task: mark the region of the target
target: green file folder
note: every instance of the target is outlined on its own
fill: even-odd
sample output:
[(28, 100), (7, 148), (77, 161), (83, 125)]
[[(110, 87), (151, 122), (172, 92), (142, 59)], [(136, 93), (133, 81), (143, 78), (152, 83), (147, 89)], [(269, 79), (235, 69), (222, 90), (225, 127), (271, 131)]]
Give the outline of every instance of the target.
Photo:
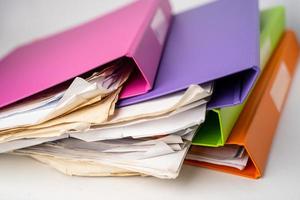
[[(235, 106), (221, 108), (208, 111), (207, 113), (205, 122), (199, 128), (196, 135), (193, 140), (192, 144), (195, 145), (207, 146), (216, 147), (224, 145), (242, 110), (246, 102), (246, 99), (242, 104)], [(262, 72), (267, 62), (271, 56), (277, 45), (283, 33), (285, 26), (285, 12), (284, 7), (280, 6), (275, 7), (261, 11), (260, 20), (260, 68)]]

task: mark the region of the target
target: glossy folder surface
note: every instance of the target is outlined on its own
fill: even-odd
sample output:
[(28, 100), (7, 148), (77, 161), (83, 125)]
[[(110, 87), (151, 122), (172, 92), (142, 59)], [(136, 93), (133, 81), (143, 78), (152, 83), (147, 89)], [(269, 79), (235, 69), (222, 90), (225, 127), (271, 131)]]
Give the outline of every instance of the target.
[[(208, 111), (206, 119), (204, 123), (200, 128), (197, 133), (193, 142), (194, 145), (211, 146), (215, 147), (224, 145), (246, 102), (245, 100), (242, 104), (234, 106), (216, 109)], [(284, 7), (281, 6), (268, 9), (262, 11), (260, 17), (260, 27), (261, 31), (260, 36), (260, 66), (261, 70), (263, 70), (272, 53), (277, 45), (283, 33), (285, 25), (285, 16)]]
[(152, 88), (171, 18), (171, 9), (168, 1), (162, 0), (144, 0), (135, 2), (127, 6), (101, 17), (86, 23), (82, 25), (31, 43), (18, 48), (9, 54), (0, 61), (0, 91), (5, 94), (0, 96), (0, 107), (2, 107), (42, 91), (87, 72), (120, 59), (129, 60), (129, 64), (136, 65), (137, 69), (129, 84), (123, 89), (122, 98), (132, 96), (146, 92)]
[(286, 31), (279, 45), (258, 82), (249, 98), (247, 103), (226, 143), (227, 144), (234, 144), (244, 146), (250, 158), (246, 167), (244, 170), (239, 170), (234, 168), (223, 166), (188, 160), (185, 161), (188, 164), (205, 167), (225, 172), (252, 178), (258, 178), (262, 176), (267, 161), (273, 138), (283, 108), (297, 63), (299, 54), (299, 45), (293, 31)]
[(245, 99), (254, 83), (259, 72), (259, 13), (257, 0), (232, 0), (228, 1), (217, 1), (182, 13), (174, 16), (172, 22), (169, 35), (159, 68), (154, 87), (151, 91), (145, 94), (122, 100), (119, 105), (123, 106), (155, 98), (185, 89), (192, 84), (201, 84), (206, 82), (215, 80), (215, 89), (214, 94), (208, 106), (210, 108), (215, 108), (240, 104)]

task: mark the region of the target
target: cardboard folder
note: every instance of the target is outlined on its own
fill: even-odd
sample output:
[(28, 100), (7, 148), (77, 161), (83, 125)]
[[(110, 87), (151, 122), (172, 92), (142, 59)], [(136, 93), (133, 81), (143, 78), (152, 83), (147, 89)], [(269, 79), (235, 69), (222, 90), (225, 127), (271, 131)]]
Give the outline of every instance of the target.
[(241, 103), (247, 96), (259, 72), (259, 12), (257, 0), (232, 0), (230, 1), (218, 1), (184, 12), (174, 16), (171, 25), (170, 32), (160, 65), (153, 89), (148, 93), (120, 101), (118, 106), (124, 106), (148, 100), (185, 89), (192, 84), (201, 84), (215, 80), (215, 85), (214, 94), (207, 107), (212, 108), (236, 105)]
[[(193, 139), (193, 144), (197, 145), (208, 146), (213, 146), (215, 147), (224, 145), (228, 137), (242, 110), (245, 105), (246, 101), (245, 100), (242, 104), (234, 106), (210, 110), (207, 114), (205, 123), (198, 130), (194, 140)], [(284, 7), (279, 6), (273, 8), (267, 9), (262, 11), (260, 17), (260, 68), (262, 72), (272, 53), (277, 45), (283, 33), (285, 25), (285, 16)]]
[(136, 69), (129, 82), (124, 89), (122, 93), (121, 98), (132, 96), (147, 92), (152, 88), (157, 69), (167, 33), (171, 18), (171, 9), (168, 1), (162, 0), (145, 0), (135, 2), (114, 12), (76, 27), (40, 40), (35, 41), (16, 49), (5, 57), (0, 62), (0, 91), (6, 95), (1, 95), (0, 100), (0, 107), (2, 107), (38, 93), (71, 79), (75, 77), (107, 65), (116, 64), (125, 67), (134, 66)]
[(244, 146), (249, 156), (249, 159), (246, 168), (243, 170), (239, 170), (234, 168), (189, 160), (185, 162), (192, 165), (205, 167), (225, 172), (252, 178), (258, 178), (262, 176), (266, 164), (272, 141), (288, 92), (297, 63), (299, 52), (299, 46), (295, 34), (291, 31), (287, 31), (284, 36), (262, 75), (249, 98), (247, 103), (226, 143), (228, 145), (232, 144)]

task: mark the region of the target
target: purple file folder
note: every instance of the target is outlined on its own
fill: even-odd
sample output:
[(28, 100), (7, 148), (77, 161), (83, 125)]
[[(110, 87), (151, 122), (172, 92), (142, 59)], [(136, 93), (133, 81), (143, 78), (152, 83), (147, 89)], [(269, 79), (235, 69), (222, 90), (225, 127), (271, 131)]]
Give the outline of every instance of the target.
[(259, 10), (257, 0), (222, 0), (205, 5), (182, 13), (174, 16), (171, 24), (170, 31), (166, 46), (161, 61), (154, 87), (151, 91), (145, 94), (130, 98), (124, 99), (119, 102), (119, 106), (124, 106), (152, 99), (161, 96), (185, 89), (192, 84), (200, 84), (215, 80), (215, 87), (214, 94), (208, 106), (210, 109), (215, 108), (230, 106), (242, 103), (247, 96), (256, 79), (259, 72)]

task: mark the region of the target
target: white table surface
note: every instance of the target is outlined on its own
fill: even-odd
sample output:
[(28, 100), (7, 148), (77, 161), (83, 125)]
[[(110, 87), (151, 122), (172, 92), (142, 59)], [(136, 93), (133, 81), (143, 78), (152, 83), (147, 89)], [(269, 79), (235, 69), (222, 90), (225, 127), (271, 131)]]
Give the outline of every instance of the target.
[[(97, 199), (166, 199), (228, 199), (232, 200), (237, 199), (277, 199), (300, 200), (300, 189), (299, 185), (300, 177), (300, 130), (299, 126), (300, 104), (300, 64), (298, 65), (287, 102), (276, 133), (264, 177), (258, 180), (253, 180), (227, 174), (189, 166), (184, 166), (179, 177), (174, 180), (162, 180), (150, 177), (144, 178), (140, 177), (118, 178), (114, 177), (98, 178), (71, 177), (63, 175), (51, 168), (29, 158), (8, 155), (4, 154), (0, 155), (0, 199)], [(16, 46), (34, 39), (66, 28), (88, 20), (96, 16), (107, 12), (127, 2), (126, 0), (103, 1), (97, 0), (80, 1), (76, 0), (55, 0), (51, 1), (39, 0), (18, 1), (14, 0), (0, 0), (0, 58)], [(298, 14), (299, 2), (292, 1), (284, 1), (288, 8), (288, 25), (300, 30), (299, 20), (294, 19)], [(173, 9), (177, 12), (199, 5), (208, 1), (198, 0), (172, 0)], [(263, 7), (278, 3), (283, 1), (263, 0), (261, 3)]]

